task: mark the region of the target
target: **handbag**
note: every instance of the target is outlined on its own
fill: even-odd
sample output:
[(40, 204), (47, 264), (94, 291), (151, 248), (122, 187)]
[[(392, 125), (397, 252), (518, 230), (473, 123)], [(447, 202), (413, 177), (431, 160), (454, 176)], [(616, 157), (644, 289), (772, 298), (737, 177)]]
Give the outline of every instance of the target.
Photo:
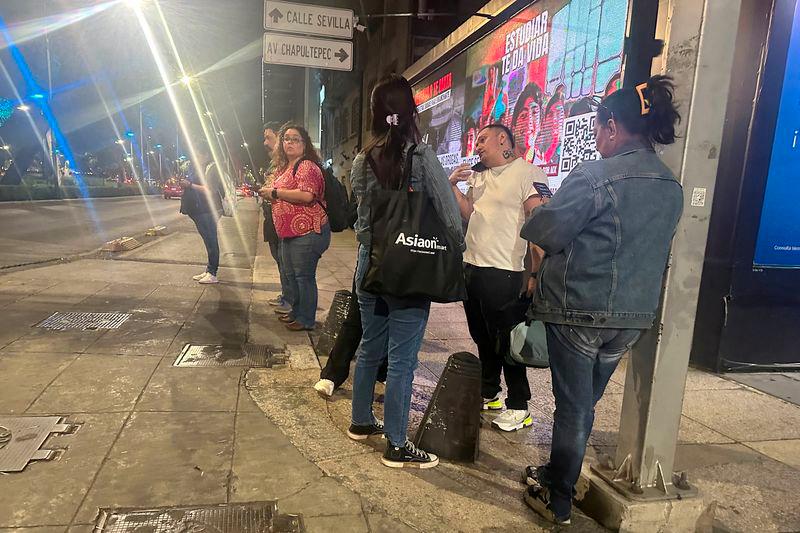
[(540, 368), (545, 368), (549, 367), (549, 355), (547, 345), (547, 339), (545, 326), (543, 322), (535, 320), (518, 323), (510, 332), (510, 347), (505, 359), (513, 364), (529, 367)]
[[(410, 189), (413, 155), (416, 145), (412, 145), (406, 155), (403, 179), (399, 189), (394, 190), (377, 187), (371, 192), (371, 221), (372, 236), (369, 262), (361, 288), (370, 293), (408, 299), (419, 298), (441, 303), (460, 301), (466, 299), (462, 253), (459, 245), (446, 229), (427, 194)], [(367, 154), (367, 160), (376, 174), (374, 160)]]

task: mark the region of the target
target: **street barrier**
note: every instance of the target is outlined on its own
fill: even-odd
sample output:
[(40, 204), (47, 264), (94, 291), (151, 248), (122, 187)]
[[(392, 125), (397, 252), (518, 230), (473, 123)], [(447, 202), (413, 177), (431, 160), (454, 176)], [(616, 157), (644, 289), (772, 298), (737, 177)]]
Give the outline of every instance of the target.
[(467, 352), (459, 352), (450, 356), (434, 391), (414, 440), (416, 446), (436, 454), (442, 458), (455, 461), (474, 462), (477, 458), (479, 451), (480, 420), (482, 403), (481, 390), (481, 363), (475, 355)]

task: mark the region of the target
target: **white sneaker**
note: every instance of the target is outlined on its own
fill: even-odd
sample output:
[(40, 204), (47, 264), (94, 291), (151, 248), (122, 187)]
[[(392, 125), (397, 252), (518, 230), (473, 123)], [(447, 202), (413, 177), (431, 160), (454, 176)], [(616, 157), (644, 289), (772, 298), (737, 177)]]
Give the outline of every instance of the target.
[(192, 279), (196, 281), (198, 281), (205, 277), (208, 273), (209, 272), (204, 272), (191, 277), (193, 278)]
[(519, 410), (507, 409), (492, 421), (492, 425), (503, 431), (509, 432), (518, 430), (532, 425), (532, 418), (528, 410)]
[(209, 273), (206, 273), (206, 275), (198, 280), (198, 283), (203, 284), (215, 284), (219, 283), (219, 281), (217, 277)]
[(326, 379), (321, 379), (312, 387), (324, 398), (330, 398), (334, 392), (335, 386), (333, 381)]

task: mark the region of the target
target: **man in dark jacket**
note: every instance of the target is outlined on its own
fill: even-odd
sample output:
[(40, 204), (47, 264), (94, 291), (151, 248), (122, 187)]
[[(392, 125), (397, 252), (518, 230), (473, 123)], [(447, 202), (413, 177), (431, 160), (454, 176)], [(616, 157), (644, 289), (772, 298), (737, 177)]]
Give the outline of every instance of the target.
[(220, 256), (218, 236), (218, 220), (222, 212), (222, 200), (225, 195), (225, 190), (221, 176), (214, 162), (207, 142), (201, 140), (194, 143), (196, 158), (192, 163), (188, 176), (180, 182), (184, 191), (182, 195), (180, 212), (190, 217), (194, 223), (203, 241), (207, 252), (208, 260), (206, 271), (192, 277), (200, 284), (215, 284), (219, 282), (217, 277)]
[[(264, 216), (263, 229), (263, 237), (265, 242), (267, 242), (272, 256), (275, 261), (281, 276), (281, 282), (282, 288), (284, 281), (281, 265), (280, 240), (275, 229), (272, 217), (271, 202), (265, 199), (262, 203), (262, 208)], [(272, 160), (277, 144), (281, 127), (280, 123), (273, 121), (265, 124), (263, 130), (264, 147), (270, 160), (266, 173), (264, 187), (271, 187), (276, 177), (274, 161)], [(276, 307), (280, 314), (287, 314), (290, 308), (283, 298), (282, 292), (275, 298), (268, 301), (269, 304)]]

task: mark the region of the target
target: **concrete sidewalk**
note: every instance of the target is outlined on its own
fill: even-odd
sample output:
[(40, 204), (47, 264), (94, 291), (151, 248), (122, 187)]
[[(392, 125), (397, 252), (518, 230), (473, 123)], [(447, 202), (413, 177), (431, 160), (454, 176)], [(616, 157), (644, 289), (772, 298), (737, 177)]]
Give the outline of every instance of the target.
[[(73, 435), (52, 435), (43, 447), (60, 451), (57, 460), (33, 462), (21, 473), (0, 475), (0, 531), (30, 531), (38, 533), (91, 532), (100, 508), (173, 506), (277, 500), (279, 514), (299, 514), (306, 532), (544, 531), (552, 529), (521, 503), (520, 468), (544, 461), (550, 440), (552, 401), (547, 371), (532, 372), (534, 427), (515, 434), (500, 434), (483, 424), (479, 462), (469, 465), (447, 463), (425, 472), (394, 471), (379, 464), (380, 445), (355, 444), (344, 435), (350, 412), (350, 383), (328, 403), (311, 390), (320, 370), (308, 334), (287, 332), (266, 302), (279, 291), (277, 271), (259, 236), (259, 211), (252, 201), (244, 201), (238, 221), (223, 219), (221, 285), (203, 287), (190, 280), (206, 263), (200, 239), (187, 219), (170, 228), (167, 236), (107, 260), (91, 259), (0, 274), (0, 415), (60, 415), (80, 427)], [(678, 468), (686, 468), (711, 505), (715, 500), (718, 531), (800, 531), (800, 501), (795, 491), (799, 477), (800, 408), (719, 377), (693, 371), (690, 375), (678, 453)], [(448, 355), (459, 350), (473, 351), (460, 305), (434, 306), (416, 375), (410, 435), (415, 431)], [(186, 343), (238, 345), (253, 343), (287, 350), (288, 364), (283, 367), (249, 370), (242, 367), (179, 368), (172, 365)], [(336, 290), (350, 287), (355, 258), (353, 233), (341, 233), (323, 258), (319, 272), (321, 322)], [(33, 327), (56, 311), (121, 312), (132, 316), (117, 330), (54, 331)], [(624, 372), (621, 367), (599, 407), (591, 454), (611, 449), (615, 443)], [(603, 531), (595, 522), (579, 515), (574, 519), (574, 531)]]
[[(306, 531), (402, 531), (402, 525), (368, 506), (362, 498), (329, 477), (297, 451), (277, 426), (266, 418), (244, 388), (245, 367), (179, 368), (172, 366), (185, 343), (240, 345), (248, 341), (251, 295), (276, 289), (272, 282), (253, 285), (252, 268), (259, 236), (258, 209), (253, 201), (243, 201), (238, 226), (233, 219), (223, 219), (221, 229), (222, 265), (219, 285), (201, 286), (190, 279), (205, 266), (205, 254), (199, 237), (188, 218), (169, 228), (169, 234), (131, 252), (115, 255), (112, 260), (86, 260), (0, 274), (0, 417), (23, 415), (60, 415), (79, 429), (73, 434), (51, 436), (41, 448), (58, 450), (58, 459), (32, 462), (20, 473), (0, 474), (0, 531), (27, 531), (40, 533), (93, 531), (100, 508), (134, 507), (139, 508), (278, 500), (278, 512), (300, 514)], [(55, 331), (33, 327), (56, 311), (117, 312), (132, 314), (117, 330)], [(257, 327), (273, 330), (274, 345), (308, 345), (308, 335), (285, 332), (271, 313)]]
[[(351, 442), (344, 433), (349, 423), (351, 391), (350, 381), (327, 403), (310, 388), (318, 378), (318, 367), (249, 371), (245, 385), (255, 402), (288, 437), (294, 446), (324, 473), (361, 496), (366, 506), (378, 510), (418, 531), (539, 531), (551, 528), (522, 503), (521, 471), (526, 465), (546, 462), (551, 441), (553, 401), (549, 370), (528, 370), (534, 397), (530, 404), (534, 417), (534, 427), (510, 434), (490, 429), (490, 415), (485, 415), (480, 437), (481, 455), (475, 464), (442, 463), (438, 468), (424, 471), (398, 471), (379, 464), (382, 442), (365, 445)], [(688, 378), (675, 468), (688, 471), (690, 481), (699, 488), (709, 510), (704, 522), (706, 531), (796, 531), (800, 530), (800, 407), (721, 377), (691, 369)], [(460, 304), (433, 305), (415, 379), (409, 435), (413, 436), (449, 354), (463, 350), (475, 353)], [(321, 262), (319, 276), (321, 308), (329, 306), (335, 290), (350, 288), (356, 252), (354, 237), (350, 232), (334, 235), (333, 244)], [(602, 452), (613, 455), (618, 429), (625, 375), (624, 361), (613, 377), (606, 394), (597, 407), (595, 427), (590, 440), (590, 460)], [(278, 278), (273, 262), (260, 254), (255, 263), (254, 282), (265, 286)], [(251, 339), (267, 342), (272, 328), (263, 328), (260, 316), (251, 321)], [(596, 523), (577, 512), (572, 525), (575, 531), (602, 531)], [(254, 295), (254, 310), (272, 293)], [(323, 309), (317, 319), (323, 321), (326, 314)]]

